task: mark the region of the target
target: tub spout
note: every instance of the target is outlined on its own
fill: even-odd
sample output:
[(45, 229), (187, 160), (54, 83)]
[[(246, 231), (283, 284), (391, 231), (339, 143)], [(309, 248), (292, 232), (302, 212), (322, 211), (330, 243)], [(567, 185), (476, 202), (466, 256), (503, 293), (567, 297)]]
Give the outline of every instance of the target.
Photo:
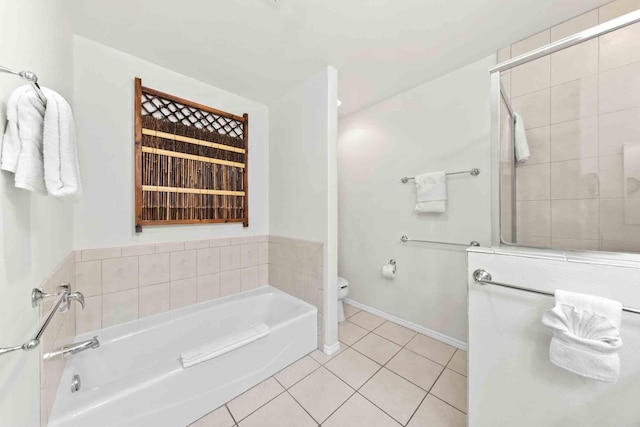
[(82, 352), (87, 350), (99, 348), (100, 344), (96, 335), (92, 339), (84, 341), (63, 346), (57, 350), (47, 353), (43, 356), (44, 360), (50, 360), (61, 356), (64, 357)]

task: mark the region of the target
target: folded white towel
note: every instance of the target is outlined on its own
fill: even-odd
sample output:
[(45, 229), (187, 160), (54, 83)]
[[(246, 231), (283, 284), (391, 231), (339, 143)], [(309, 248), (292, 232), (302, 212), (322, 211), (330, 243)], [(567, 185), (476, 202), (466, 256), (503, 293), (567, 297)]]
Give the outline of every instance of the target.
[(446, 174), (442, 171), (437, 172), (428, 173), (415, 176), (417, 202), (415, 208), (416, 212), (434, 212), (438, 213), (445, 212), (447, 195), (446, 190)]
[(29, 91), (32, 91), (30, 86), (24, 85), (13, 91), (7, 103), (7, 122), (4, 134), (2, 140), (0, 165), (0, 169), (15, 173), (21, 149), (21, 143), (18, 125), (18, 105), (23, 95)]
[(523, 120), (520, 114), (514, 112), (514, 129), (515, 151), (515, 157), (518, 162), (523, 162), (529, 159), (530, 155), (530, 149), (529, 147)]
[(183, 368), (187, 368), (220, 356), (231, 351), (255, 341), (268, 335), (271, 332), (269, 326), (263, 323), (260, 323), (251, 327), (247, 330), (232, 334), (221, 338), (210, 343), (189, 351), (185, 352), (180, 355)]
[(42, 88), (47, 98), (47, 105), (44, 117), (44, 137), (43, 141), (44, 151), (44, 170), (47, 192), (54, 197), (80, 197), (82, 193), (78, 158), (77, 153), (75, 125), (71, 108), (65, 99), (55, 91)]
[(585, 377), (603, 381), (616, 382), (619, 376), (620, 366), (620, 360), (617, 351), (623, 345), (619, 332), (621, 321), (622, 306), (619, 302), (594, 296), (557, 290), (555, 294), (555, 307), (544, 314), (542, 323), (554, 331), (550, 346), (550, 359), (553, 364), (571, 372)]

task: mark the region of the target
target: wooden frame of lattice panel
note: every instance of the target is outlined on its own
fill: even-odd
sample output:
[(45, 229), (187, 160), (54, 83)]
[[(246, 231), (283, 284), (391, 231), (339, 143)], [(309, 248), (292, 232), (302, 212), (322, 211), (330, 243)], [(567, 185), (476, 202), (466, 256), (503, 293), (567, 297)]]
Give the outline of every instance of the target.
[(248, 190), (248, 114), (239, 116), (142, 86), (141, 78), (136, 78), (134, 97), (135, 185), (135, 230), (140, 233), (144, 225), (198, 224), (211, 223), (243, 223), (244, 227), (249, 226)]

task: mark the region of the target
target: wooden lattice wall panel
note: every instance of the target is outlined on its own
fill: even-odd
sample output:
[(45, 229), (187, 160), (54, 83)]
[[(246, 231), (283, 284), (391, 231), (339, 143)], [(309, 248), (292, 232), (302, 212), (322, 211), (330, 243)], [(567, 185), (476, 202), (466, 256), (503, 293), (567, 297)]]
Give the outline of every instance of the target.
[(237, 222), (248, 226), (248, 187), (247, 183), (248, 149), (248, 115), (238, 116), (198, 104), (142, 86), (141, 79), (135, 78), (135, 145), (136, 177), (136, 231), (141, 231), (143, 225), (182, 224)]

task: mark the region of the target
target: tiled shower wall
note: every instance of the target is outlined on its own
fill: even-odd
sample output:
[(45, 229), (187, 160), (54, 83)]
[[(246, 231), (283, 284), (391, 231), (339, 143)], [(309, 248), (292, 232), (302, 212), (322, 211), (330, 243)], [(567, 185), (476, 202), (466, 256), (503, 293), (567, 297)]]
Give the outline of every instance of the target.
[(269, 284), (315, 306), (318, 311), (318, 348), (322, 349), (324, 344), (323, 321), (323, 244), (319, 243), (274, 236), (269, 236)]
[[(41, 426), (46, 426), (53, 405), (64, 367), (64, 360), (60, 358), (44, 362), (42, 358), (43, 355), (72, 342), (76, 334), (75, 317), (78, 303), (73, 302), (70, 307), (70, 311), (63, 313), (57, 312), (43, 335), (40, 347), (40, 379), (41, 385), (40, 394), (41, 398), (40, 407)], [(75, 254), (72, 253), (62, 261), (50, 275), (38, 287), (47, 293), (55, 294), (59, 285), (63, 283), (70, 283), (72, 292), (75, 290)], [(45, 316), (53, 303), (52, 299), (47, 299), (40, 304), (40, 315), (41, 319)]]
[[(528, 63), (503, 73), (503, 84), (510, 97), (513, 109), (523, 116), (532, 155), (528, 161), (516, 166), (516, 218), (517, 242), (521, 244), (573, 249), (640, 252), (640, 24), (636, 24)], [(612, 2), (498, 51), (499, 62), (519, 55), (639, 8), (640, 0)]]

